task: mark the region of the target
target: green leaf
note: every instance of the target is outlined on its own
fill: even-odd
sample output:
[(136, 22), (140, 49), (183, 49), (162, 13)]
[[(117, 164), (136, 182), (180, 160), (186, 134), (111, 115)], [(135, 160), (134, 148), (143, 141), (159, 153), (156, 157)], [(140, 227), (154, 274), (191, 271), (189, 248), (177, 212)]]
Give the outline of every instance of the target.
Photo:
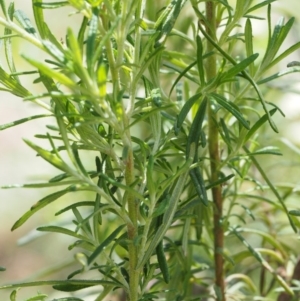
[(155, 203), (156, 187), (156, 186), (153, 179), (153, 173), (154, 159), (153, 155), (150, 155), (148, 159), (146, 176), (147, 178), (147, 187), (148, 189), (150, 202), (153, 204)]
[(220, 82), (225, 82), (232, 79), (235, 76), (241, 72), (246, 70), (247, 67), (255, 61), (255, 60), (259, 55), (260, 54), (256, 53), (248, 57), (244, 60), (239, 63), (235, 64), (232, 68), (220, 75)]
[(209, 94), (225, 109), (231, 113), (232, 115), (236, 117), (238, 121), (240, 121), (243, 126), (247, 129), (250, 129), (249, 123), (248, 122), (236, 108), (235, 106), (228, 101), (222, 96), (218, 94), (214, 93)]
[[(36, 145), (28, 140), (24, 139), (25, 143), (28, 145), (33, 149), (45, 160), (57, 168), (67, 173), (71, 171), (70, 167), (65, 163), (64, 163), (58, 155), (54, 153), (52, 153)], [(75, 173), (76, 172), (72, 173), (75, 174)]]
[(76, 65), (82, 69), (82, 49), (81, 49), (76, 36), (74, 34), (71, 28), (68, 28), (67, 33), (68, 45), (71, 51), (73, 60), (75, 64)]
[(171, 196), (167, 195), (165, 197), (159, 204), (155, 209), (152, 215), (150, 216), (153, 218), (161, 215), (165, 212), (169, 205), (170, 197)]
[(104, 180), (121, 189), (130, 193), (134, 196), (140, 200), (144, 200), (144, 198), (142, 194), (137, 191), (133, 188), (129, 186), (123, 184), (109, 177), (105, 174), (100, 173), (99, 176), (101, 176)]
[[(47, 40), (49, 40), (52, 44), (56, 46), (56, 48), (60, 50), (63, 54), (64, 53), (64, 49), (61, 42), (57, 40), (57, 39), (53, 34), (47, 24), (48, 23), (44, 23), (43, 25), (43, 29), (44, 33), (47, 38)], [(44, 40), (43, 42), (45, 42)]]
[(7, 89), (8, 87), (9, 92), (15, 95), (23, 98), (32, 94), (25, 88), (15, 79), (8, 74), (0, 67), (0, 83), (4, 85)]
[[(269, 115), (265, 114), (252, 126), (246, 135), (244, 139), (245, 142), (249, 141), (251, 138), (258, 130), (264, 123), (268, 121), (268, 116)], [(277, 110), (276, 107), (269, 112), (270, 117), (271, 115), (272, 117)]]
[[(285, 203), (282, 199), (276, 188), (270, 180), (256, 159), (255, 156), (250, 156), (251, 159), (253, 163), (259, 172), (270, 188), (273, 193), (276, 197), (280, 203), (283, 209), (286, 214), (291, 226), (295, 233), (297, 233), (297, 228), (294, 222), (290, 216)], [(250, 152), (246, 146), (243, 147), (243, 148), (247, 154), (250, 153)]]
[[(94, 286), (99, 285), (105, 286), (106, 285), (116, 285), (116, 283), (111, 281), (99, 280), (85, 280), (75, 279), (73, 280), (56, 280), (40, 281), (28, 282), (18, 283), (1, 286), (0, 289), (9, 289), (23, 287), (31, 287), (38, 286), (53, 285), (55, 289), (63, 291), (67, 291), (69, 292), (79, 290), (85, 288)], [(117, 285), (120, 286), (120, 284)]]
[(189, 174), (194, 185), (194, 187), (202, 203), (206, 206), (208, 206), (208, 201), (206, 191), (205, 183), (203, 179), (202, 175), (199, 169), (199, 168), (195, 167), (197, 168), (192, 169)]
[(279, 151), (278, 147), (270, 146), (266, 146), (268, 147), (265, 147), (256, 151), (246, 154), (250, 156), (257, 155), (266, 155), (264, 154), (273, 155), (280, 155), (281, 157), (282, 153)]
[(56, 192), (45, 197), (40, 200), (34, 205), (32, 206), (30, 210), (25, 213), (13, 226), (11, 230), (13, 231), (14, 230), (18, 228), (22, 225), (34, 214), (41, 209), (60, 198), (62, 196), (70, 192), (73, 192), (79, 190), (86, 190), (86, 186), (82, 185), (72, 185), (67, 188), (63, 190)]
[(213, 187), (224, 184), (225, 183), (235, 176), (234, 174), (229, 174), (231, 175), (225, 176), (214, 182), (210, 184), (205, 187), (206, 189), (207, 190), (212, 188)]
[[(246, 53), (247, 57), (250, 57), (252, 54), (253, 56), (253, 40), (252, 27), (251, 20), (248, 18), (245, 25), (245, 43)], [(250, 64), (249, 67), (249, 73), (252, 77), (253, 76), (255, 71), (254, 64)]]
[(293, 18), (289, 19), (289, 21), (284, 25), (283, 26), (284, 20), (285, 19), (281, 18), (280, 19), (274, 29), (273, 33), (269, 41), (268, 46), (261, 64), (261, 70), (265, 71), (269, 68), (272, 61), (277, 53), (279, 49), (282, 45), (293, 24), (295, 19)]
[(300, 216), (300, 210), (290, 210), (288, 213), (291, 215), (296, 216)]
[(26, 122), (32, 120), (40, 118), (48, 117), (52, 117), (55, 115), (43, 114), (41, 115), (36, 115), (25, 118), (20, 119), (6, 124), (0, 125), (0, 130), (2, 130), (18, 125)]
[(279, 78), (286, 75), (291, 73), (300, 72), (300, 67), (291, 67), (291, 64), (290, 64), (287, 66), (291, 68), (285, 69), (274, 74), (257, 82), (258, 85), (264, 84), (271, 81)]
[(93, 241), (89, 239), (85, 236), (77, 233), (68, 229), (62, 227), (56, 226), (41, 226), (43, 227), (39, 227), (35, 230), (43, 232), (50, 232), (63, 234), (67, 235), (80, 239), (84, 241), (88, 241), (93, 244)]
[(50, 78), (54, 78), (53, 79), (58, 81), (59, 83), (71, 88), (75, 89), (76, 87), (76, 83), (72, 82), (74, 81), (62, 73), (58, 71), (52, 69), (47, 66), (46, 64), (42, 63), (41, 62), (30, 58), (24, 55), (22, 55), (23, 58), (32, 65), (37, 68), (40, 72), (44, 74)]
[(36, 30), (33, 26), (30, 20), (23, 11), (19, 10), (16, 10), (14, 14), (15, 17), (22, 27), (29, 33), (35, 36), (36, 36)]
[(42, 4), (43, 0), (32, 0), (32, 4), (33, 12), (37, 29), (42, 39), (46, 39), (47, 37), (47, 31), (45, 31), (44, 22), (45, 24), (44, 19), (43, 10), (41, 6), (37, 4)]
[[(181, 174), (176, 183), (171, 195), (169, 206), (166, 211), (163, 217), (163, 221), (161, 226), (159, 227), (151, 241), (148, 248), (145, 253), (142, 259), (138, 262), (137, 269), (143, 266), (149, 259), (152, 255), (158, 244), (163, 238), (166, 232), (169, 228), (173, 220), (174, 215), (177, 209), (178, 202), (180, 198), (183, 189), (185, 185), (186, 179), (188, 175), (188, 171)], [(191, 158), (186, 162), (185, 166), (187, 169), (190, 165), (192, 160)]]
[(267, 1), (263, 1), (256, 5), (255, 5), (247, 10), (246, 14), (250, 14), (249, 13), (263, 7), (264, 6), (265, 6), (273, 2), (278, 1), (276, 0), (265, 0)]
[(83, 45), (85, 42), (85, 35), (86, 29), (88, 25), (89, 20), (87, 19), (89, 18), (83, 17), (83, 20), (80, 27), (77, 38), (78, 42), (79, 45), (81, 49), (83, 49)]
[(61, 298), (50, 300), (53, 301), (84, 301), (84, 300), (79, 298), (73, 297), (63, 297), (65, 298)]
[(176, 79), (172, 85), (171, 90), (170, 88), (169, 96), (170, 96), (174, 88), (183, 76), (185, 76), (185, 75), (192, 67), (198, 63), (197, 60), (195, 61), (188, 66), (182, 71), (181, 71), (179, 75)]
[(156, 28), (159, 33), (159, 35), (156, 40), (155, 47), (158, 47), (165, 43), (167, 37), (170, 33), (173, 28), (181, 10), (187, 0), (178, 0), (176, 1), (171, 1), (169, 5), (165, 8), (164, 12), (157, 21), (154, 26)]
[[(95, 206), (95, 202), (93, 201), (84, 201), (82, 202), (78, 202), (69, 206), (66, 207), (62, 209), (55, 213), (55, 216), (57, 216), (69, 210), (71, 210), (75, 207), (86, 206)], [(101, 205), (103, 207), (108, 205), (105, 204)]]
[(110, 243), (114, 241), (125, 226), (125, 224), (120, 226), (116, 229), (101, 243), (89, 257), (88, 260), (88, 264), (91, 265), (101, 253)]
[(38, 0), (34, 0), (34, 6), (35, 6), (42, 9), (54, 9), (65, 6), (69, 5), (69, 2), (67, 1), (50, 2), (43, 2)]
[(61, 63), (64, 64), (66, 64), (67, 60), (65, 56), (63, 51), (61, 51), (61, 49), (56, 46), (57, 45), (48, 40), (44, 40), (42, 41), (43, 45), (49, 54)]
[(13, 290), (10, 295), (10, 301), (16, 301), (17, 299), (16, 300), (17, 290)]
[(93, 8), (93, 12), (92, 17), (89, 22), (89, 27), (87, 39), (86, 48), (86, 56), (87, 66), (90, 74), (94, 73), (92, 72), (94, 67), (93, 60), (95, 49), (96, 42), (95, 44), (98, 28), (99, 9), (97, 8)]
[(63, 186), (73, 184), (79, 184), (83, 182), (79, 180), (69, 180), (71, 181), (55, 182), (48, 182), (24, 184), (16, 184), (0, 186), (1, 189), (22, 188), (43, 188), (52, 187)]
[[(16, 70), (14, 62), (12, 49), (11, 38), (10, 39), (9, 37), (4, 39), (5, 52), (6, 58), (7, 63), (11, 73), (16, 73)], [(13, 20), (14, 10), (14, 3), (10, 3), (8, 10), (8, 15), (10, 20)], [(11, 29), (6, 27), (4, 31), (4, 36), (8, 36), (12, 34), (12, 30)], [(19, 82), (20, 82), (18, 76), (16, 75), (12, 76)]]
[[(269, 264), (268, 262), (264, 260), (260, 253), (251, 246), (244, 238), (240, 233), (239, 228), (234, 228), (230, 227), (230, 231), (235, 234), (238, 239), (243, 243), (252, 255), (254, 257), (271, 273), (273, 274), (273, 275), (280, 284), (284, 289), (287, 293), (293, 296), (294, 294), (290, 287), (288, 285), (281, 277), (277, 272), (273, 270), (273, 269)], [(244, 230), (245, 229), (241, 230), (244, 231)]]
[[(198, 162), (198, 152), (200, 135), (202, 130), (202, 125), (205, 117), (207, 104), (207, 98), (205, 97), (201, 103), (200, 107), (198, 109), (195, 117), (191, 126), (187, 141), (186, 152), (186, 157), (194, 157), (194, 163)], [(200, 170), (198, 166), (192, 169), (191, 169), (189, 173), (195, 189), (197, 193), (203, 204), (207, 206), (208, 202), (206, 193), (205, 184)]]
[(6, 271), (6, 268), (0, 266), (0, 272)]
[(191, 148), (192, 144), (194, 144), (196, 149), (194, 151), (195, 153), (197, 152), (200, 136), (200, 134), (202, 130), (202, 125), (205, 118), (206, 112), (207, 102), (207, 98), (204, 98), (201, 103), (200, 107), (198, 109), (191, 126), (187, 141), (186, 152), (186, 157), (194, 157), (195, 154), (192, 154), (191, 153)]
[(5, 0), (0, 0), (0, 3), (2, 11), (6, 19), (9, 20), (7, 11), (6, 6)]
[(204, 72), (203, 57), (203, 47), (201, 38), (197, 35), (196, 39), (197, 45), (197, 62), (199, 77), (201, 86), (204, 87), (205, 83)]
[[(278, 130), (274, 122), (269, 115), (266, 105), (266, 103), (264, 99), (262, 94), (259, 89), (258, 86), (251, 76), (245, 71), (241, 71), (241, 76), (248, 80), (255, 90), (263, 107), (263, 108), (266, 113), (267, 114), (269, 123), (272, 129), (278, 134)], [(238, 64), (237, 63), (234, 59), (223, 50), (207, 33), (202, 27), (200, 24), (199, 28), (204, 36), (208, 39), (208, 40), (222, 55), (225, 58), (234, 65)]]
[(45, 301), (45, 298), (48, 297), (47, 295), (43, 294), (39, 294), (39, 295), (32, 297), (28, 299), (25, 300), (27, 301)]
[(202, 93), (201, 92), (194, 95), (188, 100), (186, 102), (182, 108), (177, 118), (176, 122), (174, 126), (175, 133), (177, 136), (183, 123), (184, 122), (187, 115), (192, 107), (196, 102), (196, 101), (200, 99), (202, 95)]
[(167, 262), (164, 251), (163, 242), (164, 241), (160, 241), (156, 248), (156, 253), (159, 267), (162, 273), (165, 283), (167, 283), (168, 284), (170, 280), (170, 276)]

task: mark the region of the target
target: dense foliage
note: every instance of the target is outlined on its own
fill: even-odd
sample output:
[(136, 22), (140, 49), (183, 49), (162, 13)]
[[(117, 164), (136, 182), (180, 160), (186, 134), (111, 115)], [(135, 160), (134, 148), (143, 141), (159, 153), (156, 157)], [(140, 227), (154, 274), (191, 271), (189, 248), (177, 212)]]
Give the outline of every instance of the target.
[[(277, 133), (276, 117), (285, 113), (268, 97), (268, 88), (271, 82), (280, 80), (282, 75), (300, 71), (298, 63), (288, 61), (287, 69), (276, 71), (277, 65), (300, 47), (300, 43), (290, 46), (283, 44), (294, 23), (294, 18), (272, 24), (271, 5), (276, 0), (258, 1), (218, 1), (74, 0), (55, 2), (32, 1), (34, 23), (21, 11), (1, 0), (4, 45), (8, 69), (0, 68), (1, 89), (42, 107), (45, 113), (2, 125), (1, 130), (38, 118), (53, 118), (46, 131), (35, 136), (48, 141), (47, 149), (29, 140), (24, 140), (38, 155), (58, 169), (59, 174), (45, 183), (23, 184), (24, 188), (56, 187), (56, 191), (35, 203), (13, 226), (13, 231), (23, 225), (30, 217), (67, 194), (74, 194), (72, 203), (62, 207), (56, 215), (71, 211), (74, 216), (64, 227), (56, 224), (38, 227), (38, 231), (59, 233), (73, 237), (74, 241), (68, 248), (76, 250), (74, 271), (62, 280), (37, 279), (33, 282), (6, 285), (1, 288), (13, 289), (10, 300), (18, 300), (16, 287), (52, 285), (55, 290), (70, 292), (70, 296), (55, 300), (86, 300), (90, 296), (99, 301), (112, 294), (124, 294), (129, 301), (172, 300), (285, 300), (289, 300), (300, 287), (293, 280), (300, 276), (281, 273), (288, 266), (297, 267), (295, 243), (286, 243), (282, 238), (286, 233), (297, 232), (299, 212), (291, 200), (296, 192), (293, 186), (280, 185), (268, 174), (264, 159), (282, 155), (277, 145), (266, 144), (266, 135), (271, 132)], [(52, 9), (53, 13), (65, 6), (82, 15), (82, 21), (79, 30), (69, 27), (64, 42), (54, 35), (44, 16), (44, 10)], [(24, 50), (22, 56), (35, 70), (18, 73), (11, 41), (18, 37), (23, 38), (43, 52), (48, 59), (34, 58)], [(267, 43), (263, 53), (256, 52), (259, 42), (253, 33), (253, 24), (257, 24), (266, 30)], [(35, 74), (34, 84), (44, 87), (44, 92), (38, 94), (22, 85), (22, 76)], [(79, 191), (92, 191), (93, 197), (86, 201), (76, 197)], [(94, 169), (90, 170), (83, 164), (82, 155), (95, 161)], [(50, 300), (51, 296), (40, 293), (28, 300)]]

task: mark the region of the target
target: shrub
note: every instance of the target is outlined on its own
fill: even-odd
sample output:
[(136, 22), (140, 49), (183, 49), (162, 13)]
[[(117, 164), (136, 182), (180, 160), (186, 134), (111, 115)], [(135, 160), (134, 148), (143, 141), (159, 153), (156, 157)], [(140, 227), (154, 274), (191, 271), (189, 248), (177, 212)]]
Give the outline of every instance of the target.
[[(0, 127), (4, 129), (35, 119), (53, 116), (57, 125), (48, 125), (48, 132), (35, 136), (49, 142), (47, 149), (29, 140), (24, 140), (40, 158), (54, 166), (60, 173), (45, 183), (23, 184), (24, 188), (56, 187), (56, 191), (42, 198), (16, 221), (11, 230), (19, 228), (34, 214), (69, 193), (74, 194), (72, 204), (61, 208), (56, 215), (71, 211), (75, 219), (64, 227), (55, 224), (38, 227), (38, 231), (59, 233), (73, 237), (74, 243), (68, 247), (76, 250), (75, 258), (80, 266), (62, 280), (42, 280), (6, 285), (1, 288), (12, 289), (11, 300), (16, 300), (18, 287), (51, 285), (56, 290), (70, 292), (70, 296), (54, 300), (86, 300), (91, 293), (96, 294), (95, 300), (102, 300), (115, 291), (123, 291), (129, 301), (164, 300), (272, 300), (295, 295), (296, 288), (278, 272), (278, 268), (285, 268), (296, 251), (279, 237), (289, 222), (289, 230), (297, 231), (299, 210), (289, 210), (286, 199), (293, 194), (293, 188), (279, 186), (269, 177), (262, 159), (281, 155), (278, 147), (266, 144), (264, 133), (278, 132), (274, 118), (284, 114), (276, 104), (267, 100), (269, 84), (283, 75), (299, 71), (298, 62), (289, 62), (287, 68), (272, 74), (272, 70), (300, 46), (299, 42), (282, 50), (282, 46), (294, 22), (294, 17), (285, 22), (282, 18), (273, 26), (271, 20), (271, 7), (273, 0), (263, 1), (257, 4), (250, 0), (236, 1), (233, 8), (226, 0), (210, 1), (145, 1), (73, 0), (57, 2), (32, 1), (35, 24), (12, 3), (8, 6), (1, 0), (2, 16), (0, 22), (5, 28), (3, 37), (8, 69), (0, 68), (1, 89), (42, 107), (47, 113), (25, 118)], [(23, 85), (20, 78), (29, 72), (18, 72), (15, 66), (11, 44), (14, 37), (20, 37), (43, 51), (47, 59), (34, 58), (24, 51), (23, 58), (34, 68), (35, 84), (43, 86), (44, 92), (36, 94)], [(67, 29), (65, 43), (54, 36), (44, 17), (44, 9), (59, 9), (64, 6), (70, 7), (83, 17), (78, 33), (72, 28)], [(266, 28), (267, 44), (262, 54), (256, 52), (257, 39), (253, 35), (252, 26), (255, 21)], [(75, 195), (82, 191), (87, 191), (95, 195), (85, 202)], [(83, 155), (95, 161), (94, 169), (89, 171), (82, 159)], [(47, 300), (47, 296), (40, 293), (28, 300)], [(92, 287), (82, 294), (79, 290)], [(266, 14), (264, 19), (257, 12)]]

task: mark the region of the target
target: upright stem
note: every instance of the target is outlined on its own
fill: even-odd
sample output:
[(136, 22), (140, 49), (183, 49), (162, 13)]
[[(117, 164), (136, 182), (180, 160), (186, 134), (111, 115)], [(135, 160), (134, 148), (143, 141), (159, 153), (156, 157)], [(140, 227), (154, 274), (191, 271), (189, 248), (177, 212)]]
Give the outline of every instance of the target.
[[(138, 260), (139, 252), (138, 246), (135, 242), (135, 240), (138, 235), (138, 214), (140, 205), (135, 196), (130, 193), (126, 194), (126, 203), (128, 207), (128, 212), (131, 223), (127, 225), (127, 229), (129, 242), (128, 248), (129, 264), (129, 301), (138, 301), (139, 291), (140, 269), (136, 268)], [(135, 179), (134, 176), (134, 159), (131, 141), (130, 128), (130, 116), (134, 108), (134, 104), (137, 91), (136, 76), (139, 70), (140, 49), (141, 41), (141, 30), (138, 24), (135, 27), (135, 47), (133, 51), (133, 65), (131, 77), (130, 96), (130, 102), (125, 105), (127, 105), (126, 110), (124, 107), (124, 129), (127, 129), (124, 134), (127, 135), (128, 143), (124, 143), (124, 145), (129, 146), (126, 162), (125, 179), (127, 186), (131, 186)], [(145, 0), (131, 0), (128, 11), (129, 15), (135, 13), (135, 19), (142, 19), (144, 11)], [(127, 23), (128, 29), (132, 19), (125, 15), (125, 19)], [(122, 56), (122, 60), (118, 63), (121, 67), (124, 53)], [(123, 1), (124, 4), (127, 1)]]
[[(222, 254), (224, 242), (224, 233), (222, 225), (223, 203), (221, 187), (220, 185), (212, 187), (213, 208), (214, 230), (214, 251), (215, 273), (215, 282), (217, 293), (217, 301), (225, 301), (224, 276), (224, 260)], [(219, 153), (219, 141), (218, 128), (216, 123), (217, 121), (217, 114), (209, 104), (208, 109), (208, 141), (210, 158), (211, 176), (211, 182), (217, 182), (219, 175), (220, 158)], [(213, 39), (216, 35), (216, 29), (215, 2), (209, 0), (206, 4), (206, 16), (208, 24), (206, 27), (206, 31)], [(216, 76), (216, 55), (212, 55), (207, 58), (206, 72), (207, 80), (208, 81)], [(214, 48), (211, 43), (207, 42), (207, 52), (213, 52)]]
[[(137, 246), (133, 243), (137, 235), (138, 223), (138, 211), (139, 205), (135, 198), (135, 196), (129, 193), (125, 196), (128, 207), (128, 211), (131, 222), (127, 224), (127, 230), (129, 242), (128, 248), (129, 264), (129, 301), (138, 301), (139, 281), (139, 277), (140, 271), (136, 269), (138, 258), (138, 251)], [(125, 173), (125, 177), (126, 185), (129, 186), (133, 183), (134, 179), (134, 165), (132, 148), (128, 151), (125, 163), (126, 165)]]

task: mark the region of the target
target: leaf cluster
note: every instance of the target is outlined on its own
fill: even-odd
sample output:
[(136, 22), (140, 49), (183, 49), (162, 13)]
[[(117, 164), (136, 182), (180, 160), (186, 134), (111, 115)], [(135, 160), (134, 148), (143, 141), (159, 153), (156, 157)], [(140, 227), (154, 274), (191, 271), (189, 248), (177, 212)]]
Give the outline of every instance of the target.
[[(225, 260), (227, 295), (231, 298), (275, 298), (278, 285), (290, 294), (295, 294), (287, 281), (275, 271), (291, 260), (292, 248), (282, 241), (281, 230), (287, 227), (287, 222), (296, 233), (298, 226), (298, 211), (288, 211), (286, 199), (293, 194), (292, 190), (281, 189), (268, 175), (259, 158), (282, 155), (277, 147), (262, 145), (262, 135), (267, 123), (274, 132), (278, 132), (274, 116), (284, 115), (278, 106), (265, 98), (265, 88), (270, 82), (286, 74), (300, 71), (295, 65), (274, 74), (269, 73), (276, 65), (300, 47), (299, 42), (280, 52), (295, 19), (281, 20), (273, 27), (271, 23), (271, 0), (255, 4), (251, 1), (236, 1), (232, 8), (226, 0), (216, 1), (216, 20), (220, 33), (219, 37), (210, 35), (211, 26), (205, 14), (202, 1), (165, 1), (162, 9), (154, 2), (155, 20), (147, 19), (154, 13), (143, 9), (149, 1), (112, 1), (104, 0), (44, 2), (40, 0), (32, 0), (34, 23), (22, 12), (1, 0), (4, 49), (9, 71), (0, 68), (1, 89), (41, 106), (48, 113), (28, 117), (0, 126), (1, 130), (39, 118), (51, 117), (56, 123), (49, 125), (46, 133), (37, 134), (36, 138), (46, 140), (50, 146), (46, 149), (29, 140), (23, 140), (38, 156), (59, 170), (59, 174), (46, 182), (2, 187), (42, 188), (57, 187), (57, 191), (44, 197), (36, 203), (13, 225), (12, 230), (19, 228), (33, 215), (55, 202), (61, 202), (62, 207), (55, 215), (71, 212), (74, 218), (65, 228), (56, 224), (38, 227), (38, 231), (64, 234), (72, 237), (75, 241), (67, 248), (76, 250), (75, 259), (78, 267), (63, 280), (47, 280), (1, 286), (7, 289), (32, 286), (52, 285), (55, 290), (70, 292), (92, 287), (97, 287), (97, 301), (116, 291), (124, 291), (130, 301), (148, 301), (160, 298), (167, 300), (194, 300), (199, 297), (220, 299), (214, 285), (213, 213), (214, 207), (212, 191), (214, 187), (222, 187), (224, 210), (221, 224), (225, 234), (225, 247), (220, 251)], [(44, 10), (59, 9), (65, 5), (82, 15), (79, 31), (67, 28), (65, 43), (58, 41), (45, 20)], [(15, 37), (21, 37), (42, 50), (49, 57), (43, 61), (26, 54), (21, 55), (35, 69), (19, 73), (15, 66), (11, 43)], [(268, 43), (263, 55), (256, 54), (252, 26), (258, 18), (252, 14), (261, 9), (267, 10), (266, 20), (259, 20), (267, 25)], [(208, 115), (210, 109), (217, 117), (214, 121), (220, 141), (221, 159), (217, 167), (208, 155), (210, 145)], [(37, 95), (22, 85), (21, 76), (35, 74), (34, 83), (43, 87), (44, 92)], [(75, 198), (78, 191), (92, 192), (95, 198), (84, 201)], [(88, 170), (82, 159), (84, 153), (94, 160), (94, 170)], [(217, 65), (216, 75), (211, 79), (208, 61), (213, 58)], [(71, 204), (66, 207), (60, 198), (69, 193), (75, 195)], [(187, 7), (194, 13), (192, 18), (183, 21), (183, 12)], [(182, 45), (182, 52), (172, 49), (172, 41)], [(281, 221), (273, 225), (270, 216), (280, 215)], [(218, 180), (211, 181), (212, 168), (217, 169)], [(37, 295), (28, 300), (46, 300), (47, 295)], [(254, 235), (261, 242), (257, 245), (248, 242)], [(76, 296), (57, 300), (82, 300)], [(15, 289), (9, 299), (15, 301), (17, 293)], [(192, 39), (187, 33), (186, 27), (194, 32)], [(96, 279), (88, 280), (94, 272), (98, 272)], [(241, 43), (243, 49), (236, 55), (236, 50)], [(260, 284), (255, 283), (259, 270)], [(213, 45), (213, 51), (208, 51), (208, 44)], [(256, 229), (263, 226), (266, 231)]]

